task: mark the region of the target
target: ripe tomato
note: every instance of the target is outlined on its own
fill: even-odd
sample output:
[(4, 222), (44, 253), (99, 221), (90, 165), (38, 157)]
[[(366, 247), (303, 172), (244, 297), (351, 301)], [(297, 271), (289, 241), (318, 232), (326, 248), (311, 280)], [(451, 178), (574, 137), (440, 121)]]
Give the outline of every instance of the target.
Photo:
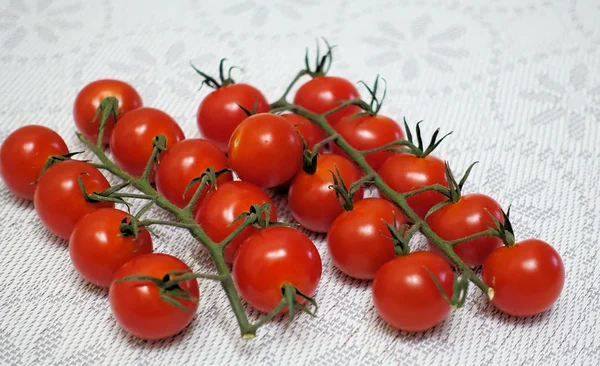
[[(111, 149), (115, 162), (127, 172), (133, 176), (140, 177), (143, 173), (153, 150), (153, 142), (155, 137), (159, 135), (165, 135), (167, 149), (171, 146), (185, 138), (184, 133), (176, 122), (167, 114), (160, 110), (148, 107), (143, 107), (131, 111), (123, 115), (115, 127), (110, 141)], [(153, 171), (150, 176), (150, 180), (153, 181), (154, 175)]]
[[(191, 322), (198, 307), (199, 289), (197, 280), (193, 279), (182, 281), (173, 289), (164, 289), (169, 297), (189, 310), (186, 311), (161, 299), (159, 295), (160, 288), (153, 282), (147, 280), (115, 281), (129, 276), (138, 275), (150, 276), (164, 281), (178, 278), (168, 273), (176, 271), (181, 272), (190, 272), (189, 267), (179, 259), (170, 255), (159, 253), (150, 253), (133, 258), (117, 270), (109, 291), (109, 300), (112, 311), (118, 323), (127, 331), (140, 338), (148, 340), (156, 340), (172, 336), (183, 330)], [(178, 298), (173, 296), (173, 290), (186, 291), (194, 300)]]
[[(200, 177), (207, 169), (211, 167), (218, 171), (229, 167), (227, 158), (217, 146), (207, 140), (199, 139), (189, 139), (178, 142), (172, 146), (162, 155), (156, 170), (156, 185), (159, 192), (171, 202), (182, 208), (188, 204), (198, 187), (199, 183), (192, 185), (185, 194), (184, 193), (190, 181), (195, 178)], [(233, 177), (231, 173), (227, 173), (218, 177), (217, 184), (223, 183), (227, 181), (231, 181)], [(203, 189), (203, 196), (209, 187), (208, 186)]]
[(248, 181), (264, 188), (273, 187), (283, 184), (292, 178), (298, 171), (302, 164), (303, 149), (301, 140), (294, 127), (279, 115), (264, 113), (254, 115), (247, 118), (236, 128), (231, 137), (228, 156), (231, 168), (236, 172), (240, 179)]
[(390, 234), (384, 222), (393, 224), (398, 228), (406, 222), (402, 211), (390, 202), (380, 198), (366, 198), (356, 202), (352, 210), (344, 212), (333, 221), (327, 236), (327, 247), (333, 263), (344, 273), (356, 279), (372, 279), (382, 265), (396, 257), (393, 240), (390, 239)]
[(109, 288), (115, 273), (124, 263), (137, 256), (152, 252), (153, 248), (152, 240), (149, 232), (141, 228), (136, 240), (132, 235), (125, 235), (120, 229), (120, 225), (129, 214), (121, 210), (110, 208), (105, 208), (94, 211), (86, 215), (78, 221), (69, 239), (69, 251), (71, 260), (76, 270), (88, 281), (98, 286)]
[[(93, 124), (90, 124), (94, 118), (98, 107), (104, 98), (109, 97), (115, 97), (118, 101), (118, 114), (120, 115), (134, 109), (142, 107), (143, 103), (141, 98), (137, 91), (129, 84), (118, 80), (105, 79), (95, 81), (88, 84), (80, 91), (76, 97), (73, 109), (73, 114), (76, 125), (83, 135), (94, 142), (97, 140), (100, 116), (97, 117)], [(104, 144), (108, 144), (116, 122), (112, 115), (106, 123), (103, 138)]]
[(197, 122), (200, 132), (205, 138), (218, 146), (223, 152), (227, 152), (230, 138), (233, 132), (240, 123), (247, 118), (247, 114), (238, 106), (238, 104), (249, 110), (253, 110), (254, 105), (257, 103), (256, 113), (265, 113), (269, 111), (269, 103), (261, 92), (252, 86), (241, 83), (220, 87), (206, 96), (200, 104), (197, 113)]
[[(359, 98), (360, 94), (355, 86), (347, 80), (339, 77), (325, 76), (318, 76), (309, 81), (301, 86), (296, 93), (293, 102), (295, 104), (305, 108), (314, 113), (321, 114), (329, 111), (340, 105), (343, 101)], [(362, 112), (362, 109), (356, 106), (348, 106), (326, 117), (327, 121), (333, 126), (341, 120), (346, 117)]]
[[(435, 184), (439, 184), (448, 187), (447, 179), (445, 173), (445, 164), (439, 159), (430, 155), (421, 158), (409, 153), (398, 153), (393, 155), (383, 162), (378, 171), (381, 178), (395, 191), (400, 193), (404, 193)], [(407, 203), (418, 216), (423, 219), (429, 210), (437, 204), (447, 199), (443, 194), (433, 191), (427, 191), (407, 198)], [(383, 197), (386, 198), (383, 194), (379, 194)]]
[(517, 243), (510, 247), (502, 247), (495, 250), (488, 256), (483, 265), (482, 276), (484, 283), (493, 288), (495, 293), (492, 303), (502, 311), (508, 314), (516, 316), (531, 316), (548, 310), (560, 295), (564, 284), (565, 273), (564, 266), (559, 254), (546, 242), (535, 239), (529, 239)]
[[(266, 203), (270, 204), (272, 208), (270, 212), (269, 221), (277, 221), (277, 216), (275, 207), (269, 196), (262, 190), (258, 187), (248, 182), (242, 181), (230, 181), (219, 185), (208, 193), (200, 203), (195, 218), (196, 222), (202, 226), (209, 237), (216, 242), (221, 242), (240, 225), (242, 221), (232, 223), (241, 213), (248, 212), (253, 204), (261, 205)], [(259, 230), (256, 226), (248, 226), (227, 245), (224, 250), (225, 261), (229, 264), (233, 263), (235, 255), (240, 245), (245, 239)]]
[(68, 240), (76, 224), (82, 216), (101, 208), (112, 208), (115, 204), (107, 202), (86, 202), (78, 184), (78, 178), (81, 177), (87, 193), (100, 192), (110, 188), (110, 184), (98, 169), (83, 161), (67, 160), (51, 166), (42, 176), (38, 182), (34, 197), (34, 206), (39, 217), (46, 228), (59, 237)]
[[(501, 206), (494, 200), (488, 196), (481, 194), (468, 194), (462, 196), (458, 202), (445, 205), (427, 217), (426, 222), (435, 233), (445, 240), (449, 241), (459, 239), (492, 228), (496, 226), (491, 218), (490, 214), (502, 223), (504, 221)], [(502, 245), (502, 241), (499, 237), (487, 236), (464, 242), (454, 246), (454, 251), (468, 266), (473, 267), (481, 265), (490, 253)], [(430, 244), (431, 249), (441, 255), (441, 253), (437, 248)]]
[(301, 135), (311, 152), (314, 146), (314, 145), (324, 140), (328, 135), (317, 125), (306, 118), (302, 116), (296, 114), (290, 113), (286, 113), (281, 115), (284, 119), (294, 126)]
[(436, 325), (445, 319), (451, 308), (442, 296), (430, 274), (424, 267), (428, 268), (439, 282), (447, 296), (451, 299), (453, 291), (454, 274), (449, 265), (440, 257), (430, 252), (415, 252), (404, 256), (398, 257), (382, 266), (377, 273), (373, 281), (372, 294), (375, 306), (380, 316), (392, 327), (411, 332), (424, 331)]
[[(292, 228), (278, 226), (280, 227), (270, 227), (254, 234), (245, 240), (239, 250), (234, 262), (232, 274), (237, 288), (242, 298), (255, 308), (266, 313), (272, 311), (280, 302), (282, 298), (282, 286), (287, 283), (292, 285), (308, 296), (314, 295), (322, 274), (322, 265), (321, 258), (317, 249), (311, 240), (301, 232)], [(305, 300), (297, 296), (299, 303)]]
[(67, 146), (62, 138), (54, 131), (46, 127), (37, 125), (29, 125), (19, 128), (14, 131), (5, 139), (0, 148), (0, 174), (8, 189), (14, 194), (27, 200), (32, 200), (36, 187), (35, 182), (39, 177), (49, 157), (55, 155), (64, 155), (69, 152)]
[[(288, 198), (289, 209), (295, 219), (304, 227), (314, 232), (327, 232), (332, 223), (344, 210), (338, 201), (334, 190), (329, 188), (334, 182), (331, 172), (336, 172), (336, 166), (349, 189), (351, 184), (362, 177), (362, 173), (356, 165), (345, 157), (334, 154), (324, 154), (318, 156), (315, 174), (310, 174), (301, 169), (293, 179), (289, 189)], [(363, 197), (363, 190), (361, 187), (354, 196), (355, 201)]]
[[(399, 125), (393, 120), (387, 117), (379, 115), (374, 116), (364, 115), (353, 119), (347, 118), (339, 122), (335, 127), (338, 132), (351, 146), (360, 151), (373, 149), (394, 141), (405, 137), (403, 132)], [(375, 170), (379, 169), (385, 160), (395, 153), (392, 152), (379, 151), (368, 155), (367, 154), (366, 159), (370, 166)], [(332, 147), (332, 152), (340, 154), (345, 154), (335, 143)]]

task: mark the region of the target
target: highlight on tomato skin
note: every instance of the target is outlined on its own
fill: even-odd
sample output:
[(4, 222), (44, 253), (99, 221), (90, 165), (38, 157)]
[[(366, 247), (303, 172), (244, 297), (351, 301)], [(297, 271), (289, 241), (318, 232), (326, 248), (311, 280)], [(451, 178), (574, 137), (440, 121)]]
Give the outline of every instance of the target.
[(53, 130), (47, 127), (39, 125), (28, 125), (19, 128), (10, 133), (0, 146), (0, 175), (10, 192), (26, 200), (33, 200), (34, 195), (37, 185), (35, 184), (48, 160), (52, 156), (59, 156), (68, 154), (69, 150), (66, 144), (60, 135)]
[[(77, 127), (82, 134), (94, 143), (97, 139), (100, 119), (99, 116), (94, 120), (96, 116), (97, 110), (104, 98), (113, 97), (117, 99), (118, 103), (118, 107), (117, 114), (120, 116), (129, 111), (143, 106), (142, 98), (132, 85), (120, 80), (108, 79), (102, 79), (91, 82), (82, 88), (77, 95), (73, 107), (73, 117)], [(116, 123), (114, 116), (110, 116), (105, 125), (103, 137), (103, 144), (109, 144), (113, 129)]]
[(442, 322), (447, 316), (450, 311), (451, 307), (441, 294), (427, 269), (436, 277), (447, 296), (451, 298), (453, 294), (454, 274), (449, 265), (439, 256), (431, 252), (422, 251), (411, 253), (405, 256), (400, 256), (384, 264), (378, 271), (373, 281), (372, 288), (372, 297), (378, 314), (391, 326), (397, 329), (412, 332), (424, 331)]
[(494, 289), (494, 296), (492, 303), (500, 310), (510, 315), (517, 316), (532, 316), (548, 310), (558, 299), (564, 286), (565, 272), (563, 261), (557, 251), (546, 242), (536, 239), (527, 239), (508, 247), (504, 246), (497, 249), (490, 254), (483, 264), (482, 273), (482, 279), (486, 284)]
[(41, 176), (34, 194), (34, 205), (37, 215), (48, 230), (63, 239), (68, 240), (78, 221), (87, 214), (101, 208), (114, 208), (114, 202), (87, 202), (79, 186), (79, 178), (83, 181), (86, 193), (101, 192), (110, 188), (110, 184), (98, 169), (86, 162), (75, 160), (66, 160), (53, 165)]
[(69, 253), (71, 261), (76, 270), (88, 281), (98, 286), (108, 288), (112, 282), (115, 272), (127, 261), (137, 256), (153, 252), (152, 239), (148, 231), (141, 227), (136, 239), (133, 234), (127, 235), (120, 230), (121, 224), (130, 215), (126, 212), (115, 208), (103, 208), (92, 212), (82, 217), (77, 223), (69, 239)]
[[(267, 313), (275, 309), (282, 299), (282, 286), (287, 283), (294, 286), (303, 293), (309, 296), (313, 296), (321, 279), (322, 269), (322, 263), (320, 255), (314, 243), (303, 233), (290, 227), (272, 226), (249, 236), (242, 244), (234, 261), (232, 273), (235, 284), (242, 298), (259, 311)], [(306, 300), (297, 295), (296, 300), (302, 303)], [(286, 306), (281, 312), (288, 311)]]
[[(173, 336), (185, 329), (192, 321), (199, 305), (199, 287), (195, 278), (179, 282), (174, 289), (166, 288), (162, 290), (173, 292), (169, 296), (180, 305), (176, 306), (161, 298), (159, 288), (156, 284), (146, 280), (136, 280), (118, 281), (130, 276), (149, 276), (163, 281), (178, 278), (167, 274), (174, 272), (188, 273), (191, 269), (183, 261), (169, 254), (157, 253), (150, 253), (135, 257), (127, 262), (117, 270), (109, 290), (109, 302), (113, 315), (119, 324), (127, 331), (137, 337), (147, 340), (157, 340)], [(176, 297), (180, 291), (188, 294), (190, 298)]]

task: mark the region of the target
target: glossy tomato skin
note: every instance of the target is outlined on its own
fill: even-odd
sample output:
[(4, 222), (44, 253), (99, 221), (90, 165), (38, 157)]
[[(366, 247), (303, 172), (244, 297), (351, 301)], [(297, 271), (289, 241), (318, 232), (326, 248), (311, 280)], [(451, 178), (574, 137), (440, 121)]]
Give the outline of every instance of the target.
[[(491, 197), (481, 194), (468, 194), (462, 196), (458, 202), (443, 206), (427, 217), (426, 222), (435, 233), (445, 240), (456, 240), (492, 228), (496, 227), (490, 215), (494, 216), (500, 223), (504, 221), (501, 206)], [(486, 236), (461, 243), (453, 247), (456, 253), (468, 266), (473, 267), (481, 265), (489, 254), (502, 245), (502, 241), (499, 237)], [(430, 248), (441, 256), (441, 252), (437, 248), (430, 244)]]
[(59, 237), (68, 240), (75, 226), (80, 219), (87, 214), (101, 208), (112, 208), (115, 204), (107, 202), (86, 202), (78, 184), (78, 178), (81, 177), (87, 193), (101, 192), (109, 188), (110, 184), (97, 168), (85, 162), (74, 160), (67, 160), (51, 166), (42, 176), (38, 182), (34, 197), (34, 206), (39, 217), (46, 228)]
[[(321, 114), (329, 111), (340, 105), (342, 101), (354, 99), (360, 97), (359, 92), (353, 84), (347, 80), (339, 77), (327, 76), (320, 76), (314, 78), (301, 86), (295, 95), (293, 103), (301, 106), (314, 113)], [(327, 121), (333, 126), (346, 117), (362, 112), (362, 109), (356, 106), (348, 106), (326, 117)]]
[(217, 89), (204, 98), (200, 104), (197, 113), (197, 123), (201, 134), (208, 140), (212, 142), (220, 148), (223, 152), (227, 152), (230, 137), (235, 129), (241, 122), (247, 118), (247, 114), (237, 105), (239, 104), (251, 112), (256, 102), (257, 108), (256, 113), (264, 113), (268, 112), (270, 108), (268, 102), (262, 93), (254, 87), (247, 84), (240, 83), (226, 86)]
[(493, 288), (495, 295), (492, 302), (495, 306), (505, 313), (516, 316), (532, 316), (548, 310), (559, 297), (563, 288), (565, 276), (564, 265), (560, 256), (553, 247), (543, 241), (535, 239), (529, 239), (517, 243), (510, 247), (501, 247), (492, 252), (483, 263), (482, 278), (485, 284)]
[(276, 187), (289, 181), (298, 171), (301, 167), (303, 149), (301, 140), (294, 127), (279, 115), (264, 113), (251, 116), (246, 119), (236, 128), (231, 137), (228, 157), (231, 168), (236, 172), (240, 179), (248, 181), (263, 188)]
[[(421, 158), (409, 153), (396, 153), (384, 161), (378, 170), (378, 173), (385, 182), (395, 191), (401, 193), (405, 193), (434, 184), (438, 184), (448, 187), (448, 184), (445, 173), (445, 165), (443, 161), (431, 155)], [(422, 219), (424, 219), (428, 211), (437, 204), (448, 199), (442, 194), (434, 191), (424, 192), (407, 198), (407, 203), (416, 214)], [(382, 193), (380, 196), (386, 198)]]
[(452, 297), (454, 276), (452, 269), (442, 258), (430, 252), (415, 252), (406, 256), (402, 256), (388, 262), (381, 267), (374, 278), (372, 289), (373, 300), (378, 313), (392, 327), (402, 330), (412, 332), (424, 331), (438, 324), (445, 319), (451, 308), (449, 304), (445, 301), (425, 267), (431, 271), (439, 282), (449, 298)]
[(317, 125), (306, 118), (297, 114), (289, 113), (285, 113), (280, 116), (287, 120), (298, 131), (306, 143), (311, 152), (314, 146), (314, 145), (322, 141), (327, 138), (327, 134)]
[(396, 257), (394, 241), (390, 239), (390, 234), (385, 224), (387, 222), (398, 228), (406, 222), (404, 215), (401, 210), (388, 201), (380, 198), (366, 198), (355, 202), (353, 210), (344, 212), (334, 220), (328, 232), (327, 239), (328, 251), (333, 262), (343, 273), (357, 279), (373, 279), (378, 270), (382, 265)]
[(140, 230), (137, 239), (121, 234), (120, 225), (129, 214), (121, 210), (112, 208), (105, 208), (91, 212), (78, 221), (69, 239), (69, 252), (72, 263), (78, 272), (88, 281), (98, 286), (108, 288), (111, 283), (115, 273), (122, 265), (134, 257), (152, 252), (153, 248), (151, 236), (147, 230)]
[[(118, 101), (118, 120), (122, 114), (134, 109), (142, 107), (143, 103), (141, 98), (137, 91), (129, 84), (120, 80), (106, 79), (94, 81), (88, 84), (80, 91), (76, 97), (73, 109), (73, 116), (76, 124), (81, 133), (93, 142), (97, 140), (99, 124), (99, 116), (93, 124), (90, 124), (94, 118), (97, 109), (104, 98), (109, 97), (115, 97)], [(116, 122), (114, 117), (110, 116), (106, 124), (103, 136), (103, 143), (108, 144)]]
[[(179, 259), (168, 254), (156, 253), (150, 253), (133, 258), (117, 270), (109, 291), (109, 302), (114, 316), (119, 324), (126, 330), (137, 337), (148, 340), (154, 340), (166, 338), (177, 334), (190, 324), (198, 307), (198, 302), (184, 299), (175, 299), (182, 305), (186, 307), (189, 311), (178, 308), (160, 299), (158, 286), (149, 281), (130, 281), (116, 282), (116, 280), (135, 275), (144, 275), (162, 279), (171, 271), (190, 272), (189, 267)], [(194, 299), (199, 300), (199, 287), (196, 279), (179, 282), (179, 287), (188, 292)]]
[[(282, 298), (282, 286), (287, 283), (292, 285), (308, 296), (314, 295), (322, 274), (322, 265), (321, 258), (317, 249), (311, 240), (301, 232), (292, 228), (278, 226), (280, 227), (270, 227), (254, 234), (246, 239), (241, 246), (234, 262), (232, 274), (237, 288), (240, 294), (251, 306), (265, 313), (272, 311), (280, 302)], [(297, 295), (297, 300), (301, 302), (304, 300)]]
[[(295, 219), (304, 227), (314, 232), (327, 232), (332, 223), (344, 210), (337, 199), (334, 190), (328, 187), (334, 183), (331, 171), (336, 172), (336, 166), (348, 187), (362, 177), (362, 173), (356, 165), (345, 157), (335, 154), (324, 154), (317, 157), (317, 168), (314, 174), (309, 174), (303, 170), (299, 171), (292, 181), (288, 193), (288, 202), (290, 211)], [(361, 187), (354, 196), (355, 201), (363, 197), (364, 192)]]
[[(338, 132), (351, 146), (360, 151), (373, 149), (394, 141), (405, 137), (403, 132), (399, 125), (392, 119), (381, 115), (372, 116), (368, 115), (364, 115), (356, 118), (347, 118), (339, 122), (335, 127)], [(381, 151), (366, 155), (366, 160), (375, 171), (382, 165), (384, 161), (394, 154), (393, 152)], [(335, 143), (332, 147), (332, 152), (340, 154), (345, 154)]]
[[(155, 178), (157, 190), (171, 202), (181, 208), (185, 207), (190, 201), (199, 186), (199, 182), (195, 184), (186, 191), (189, 183), (192, 179), (200, 177), (208, 168), (212, 167), (217, 172), (229, 167), (228, 159), (221, 150), (215, 145), (209, 141), (201, 139), (187, 139), (174, 144), (163, 154), (157, 166)], [(234, 179), (232, 173), (224, 173), (217, 180), (217, 185)], [(204, 188), (201, 198), (205, 195), (209, 187)]]
[[(248, 212), (253, 204), (261, 205), (267, 203), (271, 205), (270, 217), (270, 221), (277, 221), (276, 209), (271, 199), (262, 189), (248, 182), (242, 181), (231, 181), (218, 185), (217, 189), (210, 190), (200, 203), (195, 219), (204, 229), (207, 235), (216, 242), (221, 242), (240, 225), (242, 221), (232, 223), (241, 213)], [(228, 264), (232, 264), (239, 247), (244, 240), (251, 235), (260, 230), (256, 227), (252, 226), (248, 226), (227, 245), (224, 250), (224, 254), (225, 260)]]
[(53, 130), (44, 126), (36, 125), (30, 125), (19, 128), (14, 131), (5, 139), (0, 148), (0, 175), (9, 190), (14, 194), (27, 200), (32, 200), (36, 186), (35, 182), (39, 177), (44, 166), (50, 156), (57, 155), (64, 155), (69, 152), (68, 148), (63, 139)]
[[(156, 136), (163, 135), (166, 137), (166, 145), (167, 149), (185, 138), (184, 133), (174, 119), (164, 112), (155, 108), (143, 107), (131, 111), (123, 115), (115, 127), (110, 141), (111, 149), (115, 162), (128, 173), (136, 177), (140, 177), (143, 173), (153, 150), (153, 142)], [(154, 172), (151, 172), (150, 181), (154, 181)]]

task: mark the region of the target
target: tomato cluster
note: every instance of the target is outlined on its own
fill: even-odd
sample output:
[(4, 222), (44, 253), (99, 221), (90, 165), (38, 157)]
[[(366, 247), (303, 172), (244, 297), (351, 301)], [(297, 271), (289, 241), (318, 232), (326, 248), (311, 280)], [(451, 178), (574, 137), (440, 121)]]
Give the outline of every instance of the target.
[[(332, 262), (345, 276), (372, 281), (372, 295), (376, 310), (392, 327), (408, 331), (423, 331), (441, 322), (451, 310), (457, 291), (461, 291), (455, 271), (483, 265), (482, 281), (494, 290), (493, 303), (508, 315), (529, 316), (547, 310), (559, 297), (564, 281), (564, 268), (558, 252), (541, 240), (526, 240), (515, 244), (508, 217), (494, 199), (482, 194), (460, 194), (466, 177), (457, 183), (448, 166), (431, 153), (441, 140), (436, 141), (437, 131), (429, 146), (423, 146), (421, 133), (417, 124), (417, 145), (406, 123), (404, 131), (394, 119), (379, 114), (383, 97), (377, 100), (377, 81), (371, 90), (371, 105), (361, 101), (358, 89), (344, 78), (325, 75), (325, 61), (331, 58), (331, 50), (313, 72), (308, 67), (302, 74), (311, 78), (298, 89), (286, 114), (272, 109), (263, 94), (252, 85), (235, 83), (220, 67), (220, 81), (196, 69), (213, 90), (198, 106), (197, 123), (203, 138), (187, 139), (176, 121), (162, 110), (145, 106), (133, 86), (118, 80), (97, 80), (84, 87), (76, 97), (72, 113), (82, 141), (99, 148), (98, 155), (108, 146), (115, 163), (94, 164), (74, 159), (60, 136), (44, 126), (25, 126), (11, 133), (0, 148), (0, 173), (8, 189), (24, 199), (31, 200), (44, 227), (69, 242), (69, 255), (76, 270), (89, 282), (109, 289), (109, 303), (116, 319), (126, 330), (143, 339), (158, 339), (176, 334), (191, 322), (199, 301), (198, 276), (183, 261), (168, 254), (154, 252), (150, 225), (171, 223), (143, 219), (144, 208), (136, 216), (114, 207), (137, 195), (120, 192), (128, 184), (143, 186), (151, 206), (156, 200), (178, 217), (181, 225), (197, 237), (208, 238), (203, 243), (216, 262), (223, 284), (232, 279), (240, 296), (251, 306), (272, 316), (284, 311), (305, 310), (315, 294), (322, 275), (322, 259), (314, 243), (303, 232), (277, 222), (277, 212), (265, 187), (287, 191), (290, 212), (298, 224), (311, 231), (326, 234), (326, 249)], [(431, 250), (410, 252), (408, 245), (413, 232), (427, 226)], [(112, 187), (99, 168), (119, 173), (128, 183)], [(365, 185), (376, 183), (380, 197), (365, 197)]]

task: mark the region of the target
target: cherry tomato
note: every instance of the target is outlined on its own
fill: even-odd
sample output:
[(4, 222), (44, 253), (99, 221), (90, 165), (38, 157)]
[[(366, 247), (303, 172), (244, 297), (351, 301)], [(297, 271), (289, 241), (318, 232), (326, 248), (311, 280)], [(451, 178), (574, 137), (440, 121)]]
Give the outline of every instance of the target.
[[(298, 105), (314, 113), (321, 114), (329, 111), (340, 105), (344, 101), (359, 98), (360, 94), (354, 85), (347, 80), (339, 77), (327, 76), (320, 76), (314, 78), (301, 86), (296, 93), (293, 102)], [(326, 117), (327, 121), (333, 126), (346, 117), (362, 112), (362, 109), (356, 106), (348, 106)]]
[[(198, 283), (196, 279), (186, 280), (178, 283), (175, 289), (167, 289), (166, 295), (187, 309), (187, 311), (167, 302), (160, 298), (159, 286), (149, 280), (132, 280), (115, 282), (129, 276), (143, 275), (163, 280), (170, 280), (178, 278), (168, 273), (173, 272), (190, 272), (189, 267), (179, 259), (170, 255), (159, 253), (151, 253), (135, 257), (127, 262), (117, 270), (109, 291), (109, 300), (112, 311), (118, 323), (126, 330), (137, 337), (148, 340), (156, 340), (172, 336), (180, 332), (190, 324), (198, 307), (199, 293)], [(187, 292), (194, 300), (173, 296), (176, 291), (183, 291)]]
[[(334, 154), (325, 154), (317, 156), (317, 169), (313, 175), (301, 170), (293, 179), (289, 189), (288, 198), (289, 209), (295, 219), (304, 227), (314, 232), (327, 232), (332, 223), (344, 210), (336, 197), (336, 192), (328, 187), (334, 183), (331, 172), (336, 172), (337, 167), (347, 187), (362, 177), (362, 173), (357, 166), (345, 157)], [(354, 196), (355, 201), (363, 197), (363, 190), (361, 187)]]
[[(425, 221), (435, 233), (445, 240), (456, 240), (495, 227), (491, 214), (500, 222), (504, 221), (501, 206), (494, 200), (488, 196), (481, 194), (468, 194), (462, 196), (458, 202), (448, 204), (435, 211)], [(502, 241), (499, 237), (487, 236), (464, 242), (454, 246), (454, 251), (468, 266), (473, 267), (481, 265), (490, 253), (502, 245)], [(437, 248), (430, 244), (430, 248), (438, 254), (442, 254)]]
[(38, 182), (34, 197), (34, 206), (39, 217), (46, 228), (59, 237), (68, 240), (79, 219), (89, 213), (101, 208), (112, 208), (115, 204), (107, 202), (87, 202), (78, 184), (78, 178), (81, 177), (87, 194), (103, 191), (111, 187), (109, 183), (99, 170), (86, 162), (74, 160), (67, 160), (51, 166), (42, 176)]
[(328, 136), (319, 126), (302, 116), (296, 114), (290, 113), (280, 115), (284, 118), (291, 124), (292, 124), (301, 135), (311, 152), (314, 146), (314, 145), (324, 140)]
[[(94, 142), (97, 140), (100, 116), (97, 117), (93, 124), (90, 124), (94, 119), (97, 109), (104, 98), (109, 97), (115, 97), (118, 101), (118, 120), (122, 114), (134, 109), (142, 107), (143, 103), (141, 98), (137, 91), (129, 84), (122, 81), (109, 79), (95, 81), (88, 84), (80, 91), (76, 97), (73, 109), (73, 114), (76, 125), (83, 135)], [(103, 138), (103, 143), (108, 144), (116, 122), (112, 115), (106, 123)]]
[(495, 250), (488, 256), (483, 265), (482, 276), (484, 283), (493, 288), (495, 293), (492, 303), (503, 312), (516, 316), (531, 316), (548, 310), (559, 297), (563, 288), (565, 276), (564, 266), (560, 256), (548, 243), (535, 239), (529, 239), (517, 243), (510, 247), (502, 247)]
[[(115, 162), (127, 172), (133, 176), (140, 177), (143, 173), (153, 150), (153, 142), (156, 136), (161, 135), (165, 136), (167, 149), (171, 146), (185, 138), (184, 133), (176, 122), (167, 114), (160, 110), (148, 107), (143, 107), (131, 111), (123, 115), (115, 127), (110, 141), (111, 149)], [(155, 173), (151, 171), (150, 180), (153, 181)]]
[(403, 212), (390, 202), (380, 198), (368, 198), (356, 201), (353, 210), (344, 212), (333, 221), (327, 236), (327, 247), (333, 263), (344, 273), (356, 279), (372, 279), (382, 265), (396, 257), (393, 240), (390, 239), (390, 234), (384, 222), (386, 222), (399, 227), (406, 222)]
[(39, 177), (44, 166), (50, 156), (59, 155), (64, 155), (69, 152), (67, 146), (62, 138), (54, 131), (46, 127), (37, 125), (29, 125), (17, 129), (10, 134), (1, 145), (0, 150), (0, 174), (8, 189), (14, 194), (27, 200), (32, 200), (36, 186), (35, 182)]
[(303, 150), (301, 140), (294, 127), (279, 115), (265, 113), (253, 115), (247, 118), (236, 128), (231, 137), (228, 156), (231, 168), (236, 172), (240, 179), (248, 181), (264, 188), (273, 187), (283, 184), (292, 178), (301, 167)]
[(256, 113), (265, 113), (269, 111), (269, 104), (263, 94), (258, 90), (252, 86), (241, 83), (239, 84), (233, 84), (218, 88), (205, 97), (199, 106), (197, 113), (197, 122), (200, 132), (205, 138), (218, 146), (223, 152), (227, 152), (230, 138), (233, 132), (240, 123), (247, 118), (247, 114), (238, 105), (238, 104), (249, 110), (253, 110), (254, 105), (257, 103)]
[[(397, 153), (385, 160), (378, 170), (380, 176), (395, 192), (404, 193), (435, 184), (439, 184), (448, 187), (445, 171), (445, 165), (443, 161), (431, 155), (421, 158), (409, 153)], [(427, 213), (433, 206), (448, 199), (442, 194), (434, 191), (423, 192), (407, 198), (407, 203), (418, 216), (423, 219)], [(379, 195), (386, 198), (383, 194)]]
[[(195, 219), (204, 229), (207, 235), (216, 242), (221, 242), (240, 225), (242, 221), (232, 223), (241, 213), (248, 212), (253, 204), (260, 205), (267, 203), (271, 205), (269, 221), (277, 221), (277, 216), (275, 207), (269, 196), (260, 188), (248, 182), (242, 181), (231, 181), (218, 185), (216, 189), (211, 189), (200, 203), (198, 209)], [(235, 255), (239, 247), (244, 240), (251, 235), (260, 230), (256, 227), (252, 226), (248, 226), (227, 245), (224, 250), (225, 261), (229, 264), (233, 263)]]
[[(227, 158), (217, 146), (207, 140), (199, 139), (189, 139), (178, 142), (172, 146), (162, 155), (156, 170), (156, 185), (159, 192), (166, 197), (169, 201), (182, 208), (188, 204), (199, 186), (199, 182), (190, 187), (184, 195), (185, 190), (192, 179), (199, 177), (210, 167), (214, 168), (216, 172), (229, 167)], [(218, 177), (217, 184), (232, 180), (234, 176), (230, 173), (226, 173)], [(204, 196), (209, 187), (208, 186), (203, 189), (202, 197)]]
[(442, 296), (426, 268), (430, 270), (441, 285), (448, 298), (452, 298), (453, 290), (454, 274), (449, 265), (440, 257), (430, 252), (415, 252), (404, 256), (398, 257), (382, 266), (377, 273), (373, 281), (372, 294), (375, 306), (380, 316), (391, 326), (398, 329), (411, 332), (424, 331), (438, 324), (445, 319), (451, 308)]
[(120, 229), (120, 225), (129, 214), (121, 210), (110, 208), (105, 208), (94, 211), (86, 215), (78, 221), (70, 237), (69, 244), (69, 251), (71, 260), (76, 270), (88, 281), (98, 286), (109, 288), (116, 271), (126, 262), (134, 257), (152, 252), (153, 248), (151, 236), (148, 231), (141, 228), (136, 240), (132, 235), (125, 235)]
[[(232, 274), (237, 288), (241, 296), (252, 306), (262, 312), (270, 312), (279, 304), (282, 298), (282, 288), (284, 284), (291, 284), (308, 296), (314, 295), (322, 274), (322, 263), (318, 250), (310, 239), (300, 231), (287, 227), (278, 226), (265, 229), (254, 234), (246, 239), (241, 246), (234, 262)], [(299, 302), (303, 301), (302, 297), (296, 296)]]
[[(393, 120), (387, 117), (379, 115), (374, 116), (364, 115), (353, 119), (347, 118), (339, 122), (335, 127), (338, 132), (351, 146), (360, 151), (373, 149), (402, 138), (404, 138), (404, 133), (398, 124)], [(366, 160), (373, 169), (377, 170), (383, 163), (388, 158), (394, 154), (393, 152), (380, 151), (366, 155)], [(335, 143), (332, 147), (332, 152), (344, 155), (344, 153)]]

